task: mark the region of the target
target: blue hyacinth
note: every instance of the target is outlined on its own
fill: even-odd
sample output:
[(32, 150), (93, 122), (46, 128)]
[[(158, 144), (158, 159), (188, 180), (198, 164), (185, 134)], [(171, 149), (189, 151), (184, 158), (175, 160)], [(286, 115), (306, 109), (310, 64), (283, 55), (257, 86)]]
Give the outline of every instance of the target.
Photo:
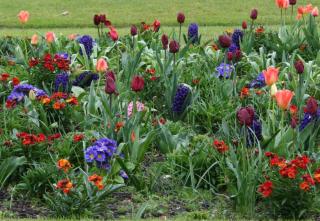
[(92, 81), (95, 81), (99, 79), (99, 75), (89, 71), (86, 71), (82, 73), (71, 83), (75, 86), (83, 87), (84, 88), (90, 86)]
[(249, 84), (249, 88), (261, 88), (265, 86), (266, 86), (265, 81), (265, 79), (263, 73), (260, 73), (255, 80), (254, 80)]
[(187, 98), (191, 90), (189, 86), (185, 84), (180, 84), (177, 89), (174, 98), (172, 107), (172, 111), (175, 113), (180, 114), (185, 110)]
[(193, 44), (194, 44), (198, 42), (198, 25), (195, 23), (193, 23), (189, 25), (188, 32), (188, 40), (192, 39), (191, 40)]
[(316, 114), (304, 113), (304, 116), (300, 124), (299, 129), (301, 131), (305, 128), (312, 122), (317, 122), (319, 121), (320, 123), (320, 109), (319, 107), (316, 113)]
[(262, 139), (262, 125), (260, 121), (258, 119), (256, 115), (255, 118), (253, 121), (252, 125), (248, 128), (247, 127), (248, 133), (247, 141), (251, 147), (252, 145), (253, 147), (254, 143), (257, 143), (257, 139), (260, 140)]
[[(90, 57), (92, 53), (94, 42), (92, 37), (88, 35), (83, 35), (82, 37), (78, 39), (78, 42), (83, 45), (84, 48), (87, 56)], [(81, 48), (80, 50), (80, 54), (83, 55), (83, 52)]]
[(233, 72), (234, 68), (232, 65), (224, 63), (222, 63), (217, 67), (216, 68), (216, 77), (221, 78), (226, 78), (226, 79), (230, 78), (231, 73)]
[(60, 88), (63, 92), (66, 92), (68, 88), (69, 82), (69, 76), (66, 72), (62, 72), (62, 73), (56, 75), (55, 82), (55, 92), (59, 91)]
[(232, 43), (234, 43), (239, 49), (240, 47), (240, 41), (241, 41), (243, 36), (243, 32), (241, 30), (237, 29), (235, 29), (233, 34), (232, 35)]
[(84, 155), (85, 153), (85, 159), (87, 163), (96, 163), (96, 166), (100, 168), (109, 169), (110, 165), (110, 161), (117, 151), (117, 142), (114, 140), (107, 138), (102, 138), (98, 140), (94, 143), (94, 144), (86, 149)]
[(10, 94), (7, 99), (7, 101), (11, 101), (10, 102), (14, 101), (19, 102), (23, 100), (24, 96), (28, 96), (28, 95), (31, 90), (34, 91), (36, 97), (38, 98), (47, 95), (44, 91), (33, 86), (28, 84), (20, 84), (16, 86), (15, 86)]

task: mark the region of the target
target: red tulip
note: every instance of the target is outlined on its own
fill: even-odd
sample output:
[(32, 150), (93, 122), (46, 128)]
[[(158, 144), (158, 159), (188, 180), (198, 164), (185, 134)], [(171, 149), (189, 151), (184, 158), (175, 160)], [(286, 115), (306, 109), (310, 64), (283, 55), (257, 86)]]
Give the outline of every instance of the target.
[(277, 6), (281, 9), (287, 9), (289, 6), (289, 0), (276, 0), (276, 2)]
[(160, 24), (161, 25), (160, 21), (156, 19), (153, 24), (154, 32), (158, 32), (160, 28)]
[(94, 24), (97, 26), (100, 24), (101, 20), (100, 21), (100, 16), (96, 14), (95, 13), (93, 20)]
[(287, 110), (289, 107), (292, 99), (294, 95), (294, 93), (292, 91), (288, 90), (279, 90), (275, 95), (276, 100), (279, 107), (283, 110)]
[(12, 82), (14, 86), (15, 86), (20, 84), (20, 82), (19, 78), (15, 77), (13, 77)]
[(219, 37), (219, 42), (221, 47), (224, 48), (229, 48), (232, 42), (231, 38), (227, 35), (222, 35), (220, 36)]
[(133, 91), (138, 92), (143, 90), (144, 86), (144, 78), (140, 76), (136, 75), (137, 76), (134, 76), (131, 83), (131, 87)]
[(108, 34), (109, 36), (113, 41), (117, 41), (118, 39), (118, 33), (116, 29), (114, 27), (110, 26), (109, 27), (110, 30)]
[(244, 21), (242, 23), (242, 27), (245, 31), (247, 28), (247, 23), (248, 22)]

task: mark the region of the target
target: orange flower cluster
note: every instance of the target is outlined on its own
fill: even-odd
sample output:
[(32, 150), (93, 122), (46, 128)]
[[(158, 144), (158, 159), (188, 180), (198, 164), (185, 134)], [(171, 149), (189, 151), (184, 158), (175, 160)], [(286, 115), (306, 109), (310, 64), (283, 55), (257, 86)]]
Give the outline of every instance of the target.
[(72, 183), (69, 179), (65, 179), (58, 181), (58, 183), (56, 185), (56, 189), (60, 189), (66, 194), (68, 194), (73, 187), (74, 187)]
[(78, 101), (76, 97), (74, 96), (68, 96), (68, 94), (61, 92), (57, 92), (51, 95), (53, 96), (50, 97), (47, 96), (41, 97), (41, 103), (45, 105), (49, 105), (52, 101), (53, 103), (52, 105), (53, 109), (58, 110), (64, 109), (67, 105), (67, 104), (76, 106), (77, 104), (78, 106)]
[(94, 183), (99, 190), (102, 190), (104, 187), (103, 182), (102, 184), (103, 177), (96, 174), (92, 174), (94, 175), (88, 177), (88, 179), (89, 181)]
[[(265, 156), (269, 158), (269, 162), (271, 167), (275, 166), (279, 168), (279, 174), (284, 178), (288, 178), (293, 180), (298, 178), (298, 176), (299, 172), (308, 170), (308, 165), (312, 163), (309, 157), (305, 155), (295, 157), (295, 158), (290, 161), (278, 156), (279, 155), (269, 152), (265, 152)], [(301, 190), (308, 191), (309, 191), (311, 186), (315, 186), (316, 182), (320, 184), (320, 168), (314, 172), (314, 176), (312, 177), (309, 173), (301, 175), (302, 181), (299, 186)]]
[(213, 145), (218, 152), (223, 153), (227, 152), (229, 149), (228, 145), (227, 144), (226, 145), (224, 141), (215, 139), (213, 143)]
[(57, 165), (58, 169), (62, 170), (66, 173), (68, 172), (71, 167), (71, 163), (66, 159), (60, 159), (59, 161), (58, 159)]

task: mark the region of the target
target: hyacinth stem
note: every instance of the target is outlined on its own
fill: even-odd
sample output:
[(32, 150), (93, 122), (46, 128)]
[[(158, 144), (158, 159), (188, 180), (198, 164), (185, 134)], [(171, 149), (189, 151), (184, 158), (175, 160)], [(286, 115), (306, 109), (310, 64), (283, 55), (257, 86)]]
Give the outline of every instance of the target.
[(179, 45), (181, 41), (181, 32), (182, 26), (180, 22), (179, 35)]

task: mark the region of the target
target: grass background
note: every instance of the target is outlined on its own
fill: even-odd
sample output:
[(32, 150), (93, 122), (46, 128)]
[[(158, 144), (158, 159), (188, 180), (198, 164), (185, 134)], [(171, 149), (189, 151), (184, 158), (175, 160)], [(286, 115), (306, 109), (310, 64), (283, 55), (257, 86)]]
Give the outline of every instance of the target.
[[(128, 33), (128, 27), (132, 24), (138, 24), (143, 21), (147, 23), (152, 23), (155, 19), (159, 19), (165, 32), (177, 29), (176, 15), (178, 11), (183, 11), (186, 16), (186, 24), (193, 22), (197, 23), (201, 26), (200, 31), (206, 38), (210, 35), (232, 27), (240, 26), (243, 20), (249, 20), (249, 15), (252, 8), (257, 8), (259, 13), (257, 22), (264, 25), (277, 25), (280, 21), (280, 12), (277, 8), (274, 0), (0, 0), (0, 35), (30, 35), (36, 32), (43, 33), (50, 30), (64, 34), (77, 33), (82, 34), (86, 33), (95, 35), (96, 31), (93, 25), (92, 18), (95, 13), (106, 13), (108, 18), (119, 31), (120, 35)], [(16, 16), (20, 10), (28, 10), (30, 13), (30, 19), (23, 30)], [(299, 5), (310, 3), (320, 6), (320, 0), (298, 0)], [(288, 12), (288, 22), (290, 19), (290, 9)], [(68, 15), (62, 15), (67, 11)]]

